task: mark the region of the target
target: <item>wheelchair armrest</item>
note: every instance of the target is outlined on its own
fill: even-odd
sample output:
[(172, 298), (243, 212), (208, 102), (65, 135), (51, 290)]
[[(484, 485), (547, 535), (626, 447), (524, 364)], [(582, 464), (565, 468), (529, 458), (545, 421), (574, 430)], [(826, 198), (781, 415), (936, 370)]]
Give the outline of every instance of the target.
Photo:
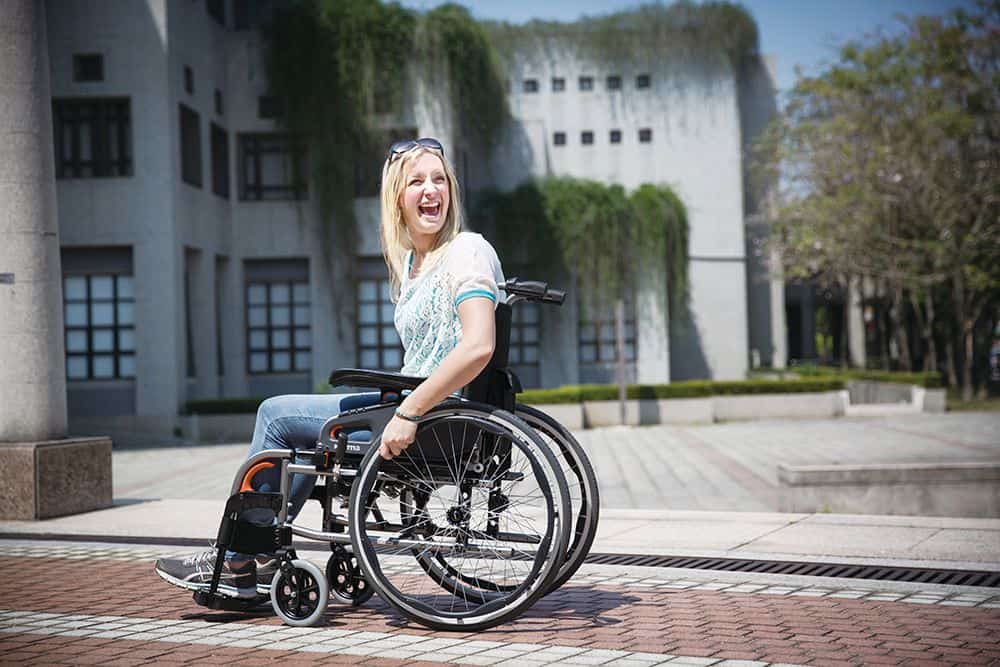
[(346, 385), (350, 386), (369, 387), (381, 389), (394, 389), (398, 390), (413, 389), (423, 382), (427, 378), (412, 376), (408, 376), (397, 373), (362, 369), (348, 369), (334, 369), (329, 378), (329, 384), (333, 387)]

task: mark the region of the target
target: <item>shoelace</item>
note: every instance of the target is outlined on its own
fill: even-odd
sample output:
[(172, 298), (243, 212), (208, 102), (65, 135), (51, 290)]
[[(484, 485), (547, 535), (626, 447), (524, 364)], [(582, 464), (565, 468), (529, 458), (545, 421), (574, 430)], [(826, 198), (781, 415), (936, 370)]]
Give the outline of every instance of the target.
[(187, 558), (182, 562), (186, 565), (190, 565), (199, 566), (204, 565), (214, 567), (214, 562), (217, 555), (217, 548), (213, 545), (211, 549), (205, 551), (191, 556)]

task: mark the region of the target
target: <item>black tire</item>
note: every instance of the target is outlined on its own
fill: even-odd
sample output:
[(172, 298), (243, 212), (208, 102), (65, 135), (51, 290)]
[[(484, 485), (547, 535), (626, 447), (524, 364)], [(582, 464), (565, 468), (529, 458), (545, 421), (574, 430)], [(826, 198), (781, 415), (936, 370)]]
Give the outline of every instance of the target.
[(340, 544), (334, 544), (332, 553), (327, 562), (326, 569), (326, 575), (330, 589), (330, 596), (337, 601), (354, 606), (360, 606), (370, 599), (375, 592), (363, 575), (352, 552)]
[[(360, 464), (350, 498), (349, 523), (354, 553), (368, 581), (384, 600), (414, 621), (437, 630), (478, 631), (511, 620), (544, 594), (557, 576), (571, 536), (570, 506), (565, 477), (549, 446), (524, 422), (506, 411), (465, 401), (446, 404), (432, 410), (418, 428), (416, 443), (390, 463), (381, 459), (376, 442)], [(450, 563), (448, 571), (437, 563)], [(408, 503), (405, 496), (419, 500)]]
[(566, 428), (546, 413), (534, 407), (518, 404), (514, 413), (556, 445), (556, 454), (565, 472), (572, 505), (571, 510), (575, 519), (571, 540), (558, 575), (548, 589), (547, 594), (555, 591), (573, 576), (586, 559), (596, 534), (599, 519), (600, 501), (598, 482), (592, 464), (582, 446)]
[(328, 584), (324, 575), (320, 568), (309, 561), (296, 559), (279, 567), (272, 580), (270, 596), (273, 609), (286, 625), (301, 627), (316, 625), (322, 618), (328, 604)]

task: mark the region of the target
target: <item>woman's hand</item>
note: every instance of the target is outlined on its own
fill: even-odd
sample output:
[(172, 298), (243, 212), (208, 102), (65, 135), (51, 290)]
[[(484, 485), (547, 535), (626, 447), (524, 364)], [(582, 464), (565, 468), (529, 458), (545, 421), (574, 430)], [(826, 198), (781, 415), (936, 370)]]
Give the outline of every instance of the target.
[(380, 454), (384, 459), (389, 460), (399, 455), (414, 441), (418, 424), (394, 416), (388, 423), (381, 437)]

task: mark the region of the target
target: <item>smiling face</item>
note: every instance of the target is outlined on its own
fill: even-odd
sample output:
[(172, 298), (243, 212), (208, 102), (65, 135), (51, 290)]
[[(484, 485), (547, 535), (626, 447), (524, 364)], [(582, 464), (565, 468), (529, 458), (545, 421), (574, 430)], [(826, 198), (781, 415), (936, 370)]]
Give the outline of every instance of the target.
[(418, 251), (425, 252), (433, 246), (436, 236), (446, 221), (450, 203), (450, 195), (449, 182), (442, 162), (438, 155), (428, 151), (419, 155), (407, 165), (402, 194), (399, 202), (405, 224), (412, 240)]

